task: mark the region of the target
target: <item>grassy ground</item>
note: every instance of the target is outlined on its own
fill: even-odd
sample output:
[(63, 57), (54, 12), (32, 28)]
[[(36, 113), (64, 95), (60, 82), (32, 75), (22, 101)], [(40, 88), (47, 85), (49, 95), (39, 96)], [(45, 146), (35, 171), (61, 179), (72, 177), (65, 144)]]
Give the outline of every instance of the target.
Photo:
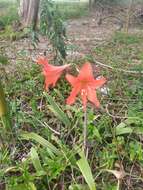
[[(35, 185), (38, 190), (55, 189), (67, 189), (72, 184), (81, 183), (81, 174), (76, 164), (75, 144), (80, 146), (83, 126), (82, 121), (83, 117), (80, 100), (72, 107), (65, 106), (65, 99), (68, 95), (67, 91), (71, 87), (62, 79), (54, 90), (50, 90), (50, 94), (54, 99), (54, 101), (65, 113), (68, 125), (65, 125), (65, 121), (57, 113), (49, 111), (55, 109), (55, 105), (51, 102), (43, 92), (43, 80), (39, 66), (34, 65), (27, 69), (22, 69), (25, 62), (19, 62), (19, 65), (14, 73), (8, 75), (3, 78), (3, 83), (11, 110), (11, 117), (13, 121), (13, 132), (15, 144), (11, 144), (11, 151), (7, 148), (2, 147), (0, 160), (1, 164), (1, 184), (6, 183), (8, 187), (12, 189), (23, 188), (31, 188)], [(112, 40), (102, 47), (95, 48), (96, 58), (97, 59), (115, 68), (111, 69), (100, 67), (100, 73), (108, 79), (107, 87), (108, 91), (107, 95), (99, 94), (102, 107), (100, 110), (93, 109), (89, 104), (88, 115), (88, 133), (89, 163), (96, 181), (97, 189), (109, 190), (116, 189), (117, 181), (106, 169), (109, 169), (122, 172), (126, 171), (126, 175), (121, 181), (121, 189), (126, 189), (128, 188), (140, 190), (143, 188), (142, 169), (142, 159), (143, 155), (142, 142), (142, 131), (143, 116), (142, 112), (143, 94), (143, 87), (142, 83), (143, 79), (140, 73), (133, 74), (120, 71), (116, 69), (138, 70), (139, 65), (132, 61), (135, 59), (142, 65), (142, 58), (141, 54), (142, 46), (141, 40), (143, 36), (133, 35), (128, 35), (119, 33), (114, 36)], [(53, 144), (58, 149), (59, 153), (52, 153), (40, 140), (40, 145), (37, 137), (28, 136), (30, 132), (34, 132)], [(33, 157), (36, 153), (30, 152), (32, 147), (38, 152), (39, 160), (42, 169), (36, 168), (35, 161)], [(1, 135), (2, 143), (1, 145), (5, 144), (5, 140)], [(28, 131), (28, 134), (25, 135), (23, 131)], [(90, 56), (91, 62), (94, 55)], [(4, 132), (1, 127), (1, 134)], [(79, 60), (80, 64), (84, 61)], [(73, 188), (75, 189), (84, 189), (83, 188)], [(138, 52), (136, 49), (138, 46)], [(125, 56), (127, 53), (128, 57)]]
[[(0, 121), (0, 190), (62, 190), (88, 190), (86, 183), (79, 168), (78, 165), (80, 159), (78, 147), (81, 147), (83, 136), (83, 114), (80, 97), (74, 106), (66, 106), (65, 100), (69, 94), (70, 87), (63, 77), (54, 89), (50, 89), (49, 92), (43, 93), (43, 87), (44, 79), (41, 73), (41, 68), (36, 64), (25, 59), (27, 53), (18, 51), (16, 57), (21, 58), (16, 60), (15, 69), (6, 73), (7, 68), (11, 62), (4, 57), (0, 57), (0, 75), (10, 109), (10, 117), (12, 121), (12, 131), (13, 137), (9, 138)], [(143, 79), (142, 75), (143, 55), (142, 51), (143, 47), (143, 34), (133, 34), (115, 33), (111, 40), (93, 49), (92, 53), (74, 62), (74, 67), (79, 66), (87, 60), (90, 60), (95, 71), (95, 76), (104, 75), (108, 81), (103, 90), (97, 92), (101, 103), (101, 108), (98, 110), (88, 104), (87, 120), (88, 134), (87, 142), (88, 152), (88, 162), (93, 174), (93, 177), (98, 190), (117, 190), (117, 178), (120, 177), (120, 189), (139, 190), (143, 190), (143, 149), (142, 145), (143, 123), (143, 115), (142, 111), (143, 97)], [(96, 62), (97, 60), (105, 64), (97, 68)], [(1, 52), (5, 52), (7, 47), (3, 47)], [(86, 167), (85, 159), (83, 163)], [(88, 174), (88, 168), (85, 173)], [(74, 69), (72, 72), (76, 74)]]

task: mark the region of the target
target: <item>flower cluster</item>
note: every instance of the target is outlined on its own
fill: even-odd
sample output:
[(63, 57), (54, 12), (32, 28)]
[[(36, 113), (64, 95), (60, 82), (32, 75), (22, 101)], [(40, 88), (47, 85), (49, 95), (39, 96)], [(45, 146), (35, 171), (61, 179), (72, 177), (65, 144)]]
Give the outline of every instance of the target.
[[(68, 105), (72, 105), (75, 101), (78, 94), (80, 94), (81, 97), (84, 110), (85, 112), (87, 104), (87, 100), (88, 100), (92, 103), (98, 108), (99, 108), (100, 104), (99, 100), (97, 99), (96, 90), (97, 89), (101, 87), (101, 86), (105, 84), (106, 80), (103, 76), (99, 79), (95, 79), (93, 75), (93, 71), (92, 68), (91, 63), (87, 62), (81, 68), (77, 77), (70, 75), (72, 74), (67, 73), (66, 76), (67, 81), (69, 82), (72, 87), (72, 90), (66, 102)], [(65, 70), (71, 66), (69, 64), (61, 66), (54, 66), (49, 64), (47, 59), (44, 57), (39, 57), (37, 61), (38, 64), (42, 65), (43, 74), (45, 78), (45, 88), (47, 91), (50, 85), (53, 87), (57, 84), (56, 83), (62, 74), (64, 70)]]

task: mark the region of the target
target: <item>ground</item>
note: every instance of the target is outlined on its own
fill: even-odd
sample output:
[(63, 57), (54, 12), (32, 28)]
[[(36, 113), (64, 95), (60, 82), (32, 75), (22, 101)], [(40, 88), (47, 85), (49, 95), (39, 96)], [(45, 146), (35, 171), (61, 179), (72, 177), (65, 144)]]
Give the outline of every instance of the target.
[[(91, 53), (95, 47), (109, 40), (117, 29), (117, 26), (107, 22), (100, 26), (98, 26), (96, 19), (97, 21), (97, 19), (95, 14), (91, 14), (91, 16), (86, 17), (77, 19), (69, 20), (66, 23), (67, 27), (68, 47), (68, 57), (73, 60), (77, 58), (80, 58), (85, 56), (86, 55)], [(16, 60), (17, 61), (23, 60), (23, 55), (27, 61), (31, 61), (35, 60), (38, 56), (49, 49), (50, 51), (50, 45), (48, 48), (48, 42), (46, 38), (40, 37), (40, 41), (36, 49), (32, 46), (31, 40), (29, 38), (21, 39), (17, 41), (13, 41), (11, 38), (11, 41), (1, 40), (1, 43), (0, 48), (6, 50), (6, 56), (11, 60), (9, 65), (11, 69), (15, 68), (16, 64)]]

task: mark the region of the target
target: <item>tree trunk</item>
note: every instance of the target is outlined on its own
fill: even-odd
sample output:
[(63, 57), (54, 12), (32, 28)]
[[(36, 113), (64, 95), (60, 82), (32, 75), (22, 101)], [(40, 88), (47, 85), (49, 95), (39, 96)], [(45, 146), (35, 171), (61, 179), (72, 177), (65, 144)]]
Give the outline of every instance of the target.
[(91, 10), (96, 7), (97, 0), (89, 0), (89, 10)]
[(94, 9), (96, 6), (97, 0), (94, 0), (93, 5)]
[(92, 0), (89, 0), (89, 9), (91, 12), (92, 8)]
[(33, 28), (35, 31), (36, 27), (38, 18), (38, 14), (39, 8), (40, 0), (20, 0), (20, 3), (19, 14), (21, 18), (22, 25), (25, 27), (27, 27), (31, 25), (33, 25)]

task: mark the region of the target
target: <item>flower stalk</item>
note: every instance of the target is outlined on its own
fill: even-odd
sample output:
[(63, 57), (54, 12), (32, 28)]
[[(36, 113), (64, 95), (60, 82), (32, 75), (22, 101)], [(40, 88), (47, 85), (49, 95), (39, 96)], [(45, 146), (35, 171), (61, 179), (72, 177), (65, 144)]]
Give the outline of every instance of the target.
[(83, 130), (83, 153), (84, 151), (86, 156), (86, 152), (87, 140), (87, 110), (85, 109), (84, 113), (84, 117)]

